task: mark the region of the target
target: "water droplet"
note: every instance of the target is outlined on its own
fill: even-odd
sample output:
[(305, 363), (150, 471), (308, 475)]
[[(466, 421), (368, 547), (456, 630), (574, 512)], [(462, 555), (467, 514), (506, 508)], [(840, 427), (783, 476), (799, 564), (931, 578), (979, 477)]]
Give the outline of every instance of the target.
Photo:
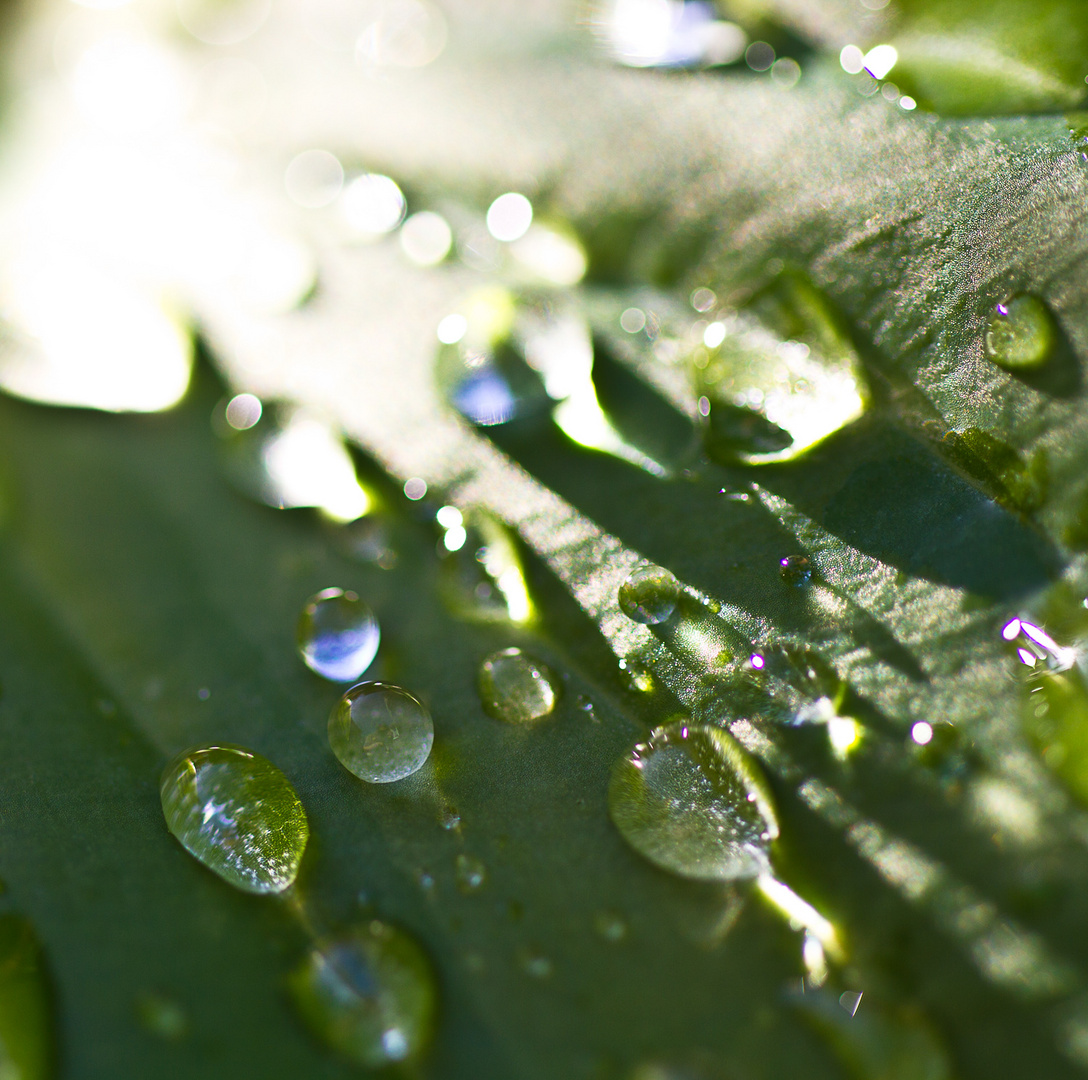
[(518, 964), (524, 972), (532, 978), (543, 979), (549, 978), (553, 971), (552, 961), (537, 948), (529, 946), (524, 946), (517, 951), (517, 958)]
[(486, 868), (482, 861), (473, 856), (462, 853), (455, 858), (455, 879), (457, 887), (463, 894), (468, 895), (478, 891), (485, 885), (487, 876)]
[(0, 915), (0, 1076), (21, 1080), (45, 1080), (53, 1075), (54, 1056), (49, 985), (40, 946), (32, 925), (23, 915), (8, 913)]
[(792, 460), (863, 415), (868, 400), (861, 364), (847, 334), (821, 294), (802, 276), (786, 272), (752, 302), (752, 309), (711, 325), (719, 330), (692, 353), (695, 393), (706, 397), (710, 409), (704, 425), (704, 446), (715, 462), (757, 464)]
[(368, 605), (353, 592), (330, 587), (312, 596), (303, 609), (297, 628), (297, 642), (302, 659), (312, 671), (331, 681), (348, 682), (358, 679), (373, 661), (379, 646), (380, 632), (377, 620)]
[(779, 559), (779, 574), (783, 581), (796, 588), (803, 588), (811, 583), (813, 575), (813, 567), (809, 558), (805, 556), (790, 556)]
[(177, 1041), (187, 1034), (189, 1026), (188, 1018), (184, 1009), (174, 1000), (164, 995), (154, 992), (147, 992), (138, 997), (136, 1003), (136, 1012), (140, 1023), (149, 1033), (168, 1041)]
[(224, 744), (196, 747), (175, 758), (164, 770), (160, 782), (160, 795), (167, 826), (184, 847), (203, 864), (240, 889), (258, 894), (282, 892), (294, 882), (309, 835), (307, 817), (298, 796), (283, 773), (266, 758), (243, 748)]
[(769, 788), (755, 764), (732, 737), (720, 729), (674, 722), (654, 730), (647, 741), (639, 744), (614, 767), (608, 795), (611, 818), (628, 843), (651, 862), (681, 876), (705, 880), (732, 880), (755, 877), (768, 870), (767, 847), (779, 832)]
[[(372, 501), (359, 483), (351, 457), (337, 432), (321, 418), (305, 410), (277, 402), (261, 403), (251, 395), (240, 395), (219, 403), (212, 415), (213, 429), (219, 437), (220, 464), (230, 482), (243, 493), (276, 508), (317, 507), (336, 521), (350, 522), (368, 512)], [(242, 407), (237, 404), (241, 398), (248, 399)]]
[(612, 943), (618, 943), (626, 938), (628, 931), (627, 923), (619, 913), (610, 910), (606, 910), (597, 913), (594, 917), (593, 923), (596, 933), (605, 940)]
[(443, 599), (452, 612), (459, 617), (483, 622), (511, 622), (522, 625), (532, 622), (534, 611), (517, 546), (509, 531), (488, 513), (475, 509), (463, 513), (461, 524), (447, 527), (440, 545), (440, 586)]
[(376, 564), (383, 569), (391, 569), (397, 564), (398, 556), (393, 546), (388, 525), (383, 521), (369, 515), (336, 527), (334, 535), (337, 546), (347, 557), (360, 562)]
[(1051, 354), (1056, 340), (1056, 332), (1052, 315), (1044, 302), (1032, 294), (1018, 294), (997, 306), (988, 323), (985, 338), (985, 351), (988, 358), (1000, 366), (1013, 371), (1036, 368), (1043, 364)]
[(514, 647), (496, 652), (485, 659), (478, 670), (477, 687), (484, 710), (495, 719), (510, 723), (526, 723), (541, 719), (552, 712), (558, 699), (558, 680), (548, 666)]
[(431, 967), (419, 945), (407, 933), (374, 919), (337, 938), (317, 944), (288, 979), (292, 1000), (305, 1023), (318, 1038), (359, 1066), (378, 1068), (417, 1057), (431, 1038), (436, 1007), (436, 987)]
[(1044, 762), (1078, 798), (1088, 803), (1088, 729), (1084, 723), (1088, 713), (1088, 685), (1083, 668), (1083, 649), (1061, 646), (1042, 626), (1024, 617), (1010, 620), (1002, 629), (1002, 636), (1015, 651), (1022, 677), (1022, 723), (1025, 732)]
[(409, 776), (422, 767), (430, 753), (434, 737), (433, 723), (427, 708), (412, 695), (399, 687), (379, 682), (363, 682), (349, 689), (333, 709), (328, 722), (328, 735), (331, 747), (342, 764), (357, 777), (371, 783), (388, 783)]
[(459, 828), (461, 821), (461, 817), (455, 807), (447, 805), (440, 810), (439, 820), (441, 827), (447, 831), (451, 831)]
[(680, 592), (680, 584), (671, 572), (661, 567), (651, 566), (640, 568), (633, 572), (620, 587), (618, 597), (620, 608), (630, 619), (642, 624), (655, 625), (665, 622), (675, 611)]

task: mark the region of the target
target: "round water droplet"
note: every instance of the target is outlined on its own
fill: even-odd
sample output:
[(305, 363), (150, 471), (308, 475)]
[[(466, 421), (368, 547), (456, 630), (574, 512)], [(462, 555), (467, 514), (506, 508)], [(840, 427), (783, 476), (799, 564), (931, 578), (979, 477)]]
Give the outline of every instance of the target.
[(526, 723), (540, 719), (553, 711), (559, 695), (557, 678), (547, 665), (530, 657), (517, 648), (509, 648), (486, 657), (479, 670), (477, 684), (481, 702), (485, 711), (494, 718), (509, 723)]
[(404, 689), (380, 682), (363, 682), (349, 689), (333, 709), (328, 722), (328, 734), (331, 747), (342, 764), (357, 777), (372, 783), (387, 783), (407, 777), (421, 768), (429, 756), (434, 737), (433, 721), (426, 707)]
[(175, 758), (164, 770), (160, 782), (160, 795), (167, 826), (184, 847), (203, 864), (240, 889), (258, 894), (282, 892), (294, 882), (309, 835), (307, 817), (298, 796), (283, 773), (267, 759), (244, 748), (227, 745), (207, 745), (189, 750)]
[(348, 682), (358, 679), (370, 665), (378, 650), (380, 635), (378, 623), (371, 609), (353, 592), (330, 587), (310, 598), (302, 612), (297, 626), (297, 642), (302, 659), (312, 671), (331, 681)]
[(813, 567), (810, 560), (807, 556), (790, 556), (779, 559), (779, 574), (783, 581), (796, 588), (804, 588), (811, 583), (813, 575)]
[(985, 338), (985, 351), (988, 358), (1000, 366), (1010, 370), (1030, 369), (1042, 365), (1052, 352), (1056, 337), (1053, 318), (1044, 302), (1031, 294), (1019, 294), (998, 305), (989, 320)]
[(732, 880), (755, 877), (767, 870), (767, 846), (779, 833), (770, 791), (756, 765), (732, 737), (720, 729), (675, 722), (656, 729), (645, 743), (640, 743), (614, 766), (609, 789), (609, 809), (613, 821), (630, 846), (657, 866), (685, 877), (706, 880)]
[(430, 965), (417, 943), (404, 932), (375, 919), (338, 938), (317, 944), (290, 977), (289, 988), (296, 1007), (305, 1023), (318, 1038), (356, 1064), (369, 1068), (378, 1068), (417, 1057), (432, 1034), (436, 1001), (435, 981)]
[(633, 572), (621, 586), (618, 595), (619, 605), (626, 616), (639, 623), (653, 625), (665, 622), (674, 613), (680, 594), (680, 584), (671, 572), (661, 567), (643, 567)]
[(476, 892), (483, 887), (486, 881), (486, 866), (477, 858), (463, 853), (458, 855), (455, 861), (455, 878), (458, 890), (467, 895)]

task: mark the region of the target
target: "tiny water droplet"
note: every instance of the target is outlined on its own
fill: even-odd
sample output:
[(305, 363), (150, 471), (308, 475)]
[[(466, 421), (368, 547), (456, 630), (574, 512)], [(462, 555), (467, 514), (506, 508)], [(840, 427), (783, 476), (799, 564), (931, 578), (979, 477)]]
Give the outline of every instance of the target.
[(597, 913), (594, 917), (593, 926), (598, 935), (610, 943), (618, 943), (626, 938), (628, 931), (627, 923), (619, 913), (610, 910), (606, 910)]
[(433, 875), (424, 870), (419, 870), (416, 875), (416, 879), (421, 889), (426, 893), (430, 893), (435, 888), (435, 883)]
[(1044, 302), (1032, 294), (1018, 294), (996, 307), (989, 320), (985, 336), (985, 351), (988, 358), (1003, 368), (1014, 371), (1039, 367), (1050, 357), (1056, 340), (1056, 331), (1052, 315)]
[(331, 681), (346, 682), (357, 680), (370, 665), (376, 655), (380, 640), (379, 624), (370, 607), (353, 592), (329, 587), (310, 598), (303, 609), (297, 625), (297, 642), (301, 658), (313, 672)]
[(559, 695), (558, 680), (549, 667), (514, 646), (492, 654), (483, 661), (478, 672), (477, 685), (483, 709), (495, 719), (514, 724), (526, 723), (541, 719), (553, 711)]
[(675, 611), (680, 592), (680, 584), (673, 574), (664, 567), (649, 566), (635, 570), (620, 587), (618, 594), (619, 605), (624, 614), (640, 624), (655, 625), (665, 622)]
[(584, 714), (589, 720), (595, 723), (599, 722), (599, 718), (597, 714), (592, 700), (587, 695), (579, 694), (575, 703), (578, 710)]
[(337, 938), (317, 944), (290, 977), (289, 987), (293, 1001), (304, 1022), (319, 1039), (354, 1063), (371, 1069), (416, 1058), (430, 1040), (436, 1007), (436, 987), (431, 967), (419, 945), (407, 933), (374, 919)]
[(282, 892), (294, 882), (309, 835), (307, 817), (298, 796), (283, 773), (266, 758), (243, 748), (224, 744), (196, 747), (176, 757), (164, 770), (160, 782), (161, 801), (168, 829), (193, 856), (224, 879), (244, 891), (261, 894)]
[(136, 1003), (136, 1013), (141, 1026), (151, 1034), (168, 1041), (176, 1041), (182, 1038), (188, 1033), (189, 1023), (185, 1010), (174, 1000), (164, 995), (154, 992), (145, 992), (138, 997)]
[(467, 896), (478, 891), (485, 885), (487, 876), (486, 868), (482, 861), (473, 856), (462, 853), (455, 858), (455, 880), (458, 890)]
[(525, 973), (533, 978), (542, 980), (550, 977), (553, 971), (552, 961), (537, 948), (529, 946), (524, 946), (518, 950), (517, 957), (518, 964)]
[(446, 805), (441, 810), (439, 816), (439, 822), (442, 828), (449, 831), (459, 828), (461, 821), (460, 815), (456, 808), (450, 805)]
[(767, 846), (779, 833), (770, 790), (754, 762), (731, 736), (716, 727), (691, 725), (678, 721), (655, 729), (645, 743), (638, 744), (614, 766), (608, 794), (610, 816), (624, 838), (640, 854), (663, 869), (688, 878), (725, 881), (756, 877), (768, 869)]
[(328, 735), (331, 747), (343, 766), (360, 779), (373, 783), (394, 782), (415, 773), (426, 761), (433, 745), (434, 727), (430, 714), (423, 704), (408, 692), (394, 685), (378, 682), (363, 682), (349, 689), (333, 709), (328, 722)]
[(811, 583), (813, 575), (813, 567), (810, 560), (807, 556), (789, 556), (779, 559), (779, 572), (781, 579), (789, 585), (798, 588), (804, 588)]

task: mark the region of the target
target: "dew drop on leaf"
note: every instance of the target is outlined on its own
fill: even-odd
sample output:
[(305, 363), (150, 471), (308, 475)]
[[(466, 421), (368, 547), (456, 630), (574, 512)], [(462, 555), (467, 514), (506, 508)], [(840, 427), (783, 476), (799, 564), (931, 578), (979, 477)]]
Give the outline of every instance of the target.
[(1029, 294), (1018, 294), (996, 307), (989, 320), (985, 336), (985, 351), (988, 358), (1000, 366), (1013, 371), (1036, 368), (1046, 362), (1054, 347), (1056, 336), (1053, 318), (1046, 304), (1036, 296)]
[(767, 847), (778, 836), (778, 826), (769, 788), (756, 765), (732, 737), (718, 728), (676, 722), (654, 729), (647, 741), (638, 744), (614, 765), (608, 796), (611, 818), (627, 842), (640, 854), (663, 869), (687, 878), (727, 881), (757, 877), (768, 870)]
[(482, 663), (478, 672), (477, 685), (482, 707), (492, 718), (513, 724), (528, 723), (545, 717), (553, 711), (559, 695), (557, 678), (548, 666), (515, 647), (491, 654)]
[(328, 588), (310, 598), (300, 616), (297, 628), (297, 643), (302, 659), (312, 671), (331, 681), (346, 682), (357, 680), (370, 665), (377, 652), (380, 639), (379, 625), (373, 611), (355, 593), (337, 588)]
[(480, 859), (467, 854), (461, 853), (455, 859), (455, 881), (460, 892), (467, 895), (474, 893), (480, 890), (486, 882), (486, 867)]
[(635, 570), (620, 587), (618, 597), (620, 608), (629, 618), (641, 624), (656, 625), (667, 621), (675, 610), (680, 592), (679, 582), (671, 572), (661, 567), (651, 566)]
[(354, 1063), (369, 1068), (378, 1068), (416, 1058), (431, 1039), (436, 1008), (436, 987), (432, 969), (420, 946), (407, 933), (374, 919), (337, 938), (315, 944), (301, 965), (290, 975), (289, 988), (295, 1007), (310, 1030), (324, 1043)]
[(370, 783), (388, 783), (408, 777), (422, 767), (430, 753), (434, 737), (433, 721), (427, 708), (411, 694), (395, 685), (378, 682), (364, 682), (351, 687), (341, 698), (330, 714), (328, 732), (330, 744), (341, 764), (356, 776)]
[(168, 828), (193, 856), (231, 884), (247, 892), (262, 894), (282, 892), (294, 882), (309, 835), (308, 820), (299, 798), (283, 773), (266, 758), (244, 748), (225, 744), (196, 747), (176, 757), (164, 770), (160, 782), (161, 803)]
[(779, 559), (779, 574), (782, 580), (792, 587), (803, 588), (811, 583), (813, 575), (813, 569), (810, 559), (805, 556), (789, 556)]
[(28, 1080), (45, 1080), (54, 1073), (52, 1067), (54, 1055), (48, 985), (40, 947), (32, 926), (24, 916), (12, 913), (0, 914), (0, 1076)]

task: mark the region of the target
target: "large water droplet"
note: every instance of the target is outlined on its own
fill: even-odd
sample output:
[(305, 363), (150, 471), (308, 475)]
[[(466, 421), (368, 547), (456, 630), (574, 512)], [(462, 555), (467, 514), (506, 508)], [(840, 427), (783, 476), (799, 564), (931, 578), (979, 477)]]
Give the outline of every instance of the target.
[(1027, 619), (1015, 618), (1003, 626), (1002, 637), (1015, 648), (1023, 678), (1023, 697), (1022, 720), (1025, 733), (1046, 764), (1078, 798), (1088, 803), (1088, 680), (1082, 667), (1084, 651), (1059, 645), (1041, 626)]
[(222, 401), (213, 414), (213, 428), (219, 437), (220, 458), (228, 480), (245, 494), (275, 508), (317, 507), (336, 521), (353, 521), (367, 512), (372, 500), (358, 482), (353, 461), (338, 433), (321, 418), (306, 411), (276, 402), (261, 402), (251, 394), (244, 394)]
[(620, 587), (618, 594), (619, 605), (624, 614), (638, 623), (653, 625), (665, 622), (675, 611), (680, 592), (679, 582), (671, 572), (661, 567), (652, 566), (636, 569)]
[(53, 1075), (54, 1054), (48, 984), (40, 948), (31, 923), (21, 915), (7, 913), (0, 916), (0, 1076), (17, 1080), (44, 1080)]
[(611, 818), (632, 848), (661, 868), (688, 878), (724, 881), (757, 877), (768, 870), (767, 847), (779, 833), (770, 790), (754, 762), (731, 736), (717, 728), (674, 722), (654, 730), (647, 741), (639, 744), (614, 767), (608, 795)]
[(308, 820), (299, 798), (283, 773), (264, 757), (235, 745), (207, 745), (189, 750), (175, 758), (164, 770), (160, 782), (160, 795), (167, 826), (187, 850), (210, 869), (241, 890), (260, 894), (282, 892), (294, 882), (309, 835)]
[(558, 698), (558, 681), (548, 666), (513, 647), (495, 653), (483, 660), (478, 673), (477, 685), (483, 709), (493, 718), (509, 723), (526, 723), (540, 719), (553, 711)]
[(378, 1068), (417, 1057), (431, 1038), (436, 1006), (436, 987), (431, 967), (418, 944), (406, 933), (374, 919), (341, 937), (317, 944), (290, 977), (289, 986), (294, 1003), (305, 1023), (318, 1038), (353, 1062), (368, 1068)]
[(710, 324), (693, 357), (700, 412), (707, 417), (704, 438), (707, 454), (717, 462), (754, 464), (792, 460), (864, 414), (867, 396), (861, 365), (851, 343), (821, 294), (806, 280), (795, 274), (785, 274), (753, 302), (753, 310)]
[(504, 526), (490, 515), (477, 509), (463, 512), (444, 506), (439, 512), (454, 511), (438, 522), (445, 530), (439, 549), (441, 555), (440, 586), (444, 601), (455, 615), (475, 621), (529, 623), (534, 617), (533, 605), (514, 538)]
[(1056, 332), (1052, 315), (1044, 302), (1032, 294), (1018, 294), (997, 306), (988, 323), (985, 338), (985, 351), (988, 358), (1000, 366), (1013, 371), (1037, 368), (1049, 358), (1055, 345)]
[(378, 623), (371, 609), (353, 592), (330, 587), (313, 596), (302, 610), (297, 629), (297, 640), (300, 653), (307, 666), (316, 673), (331, 681), (346, 682), (357, 680), (370, 665), (378, 650), (380, 635)]
[(434, 727), (430, 714), (424, 705), (408, 692), (396, 686), (379, 682), (363, 682), (349, 689), (333, 709), (328, 722), (328, 735), (331, 747), (342, 764), (357, 777), (371, 783), (385, 783), (403, 779), (421, 768), (429, 756), (434, 741)]

